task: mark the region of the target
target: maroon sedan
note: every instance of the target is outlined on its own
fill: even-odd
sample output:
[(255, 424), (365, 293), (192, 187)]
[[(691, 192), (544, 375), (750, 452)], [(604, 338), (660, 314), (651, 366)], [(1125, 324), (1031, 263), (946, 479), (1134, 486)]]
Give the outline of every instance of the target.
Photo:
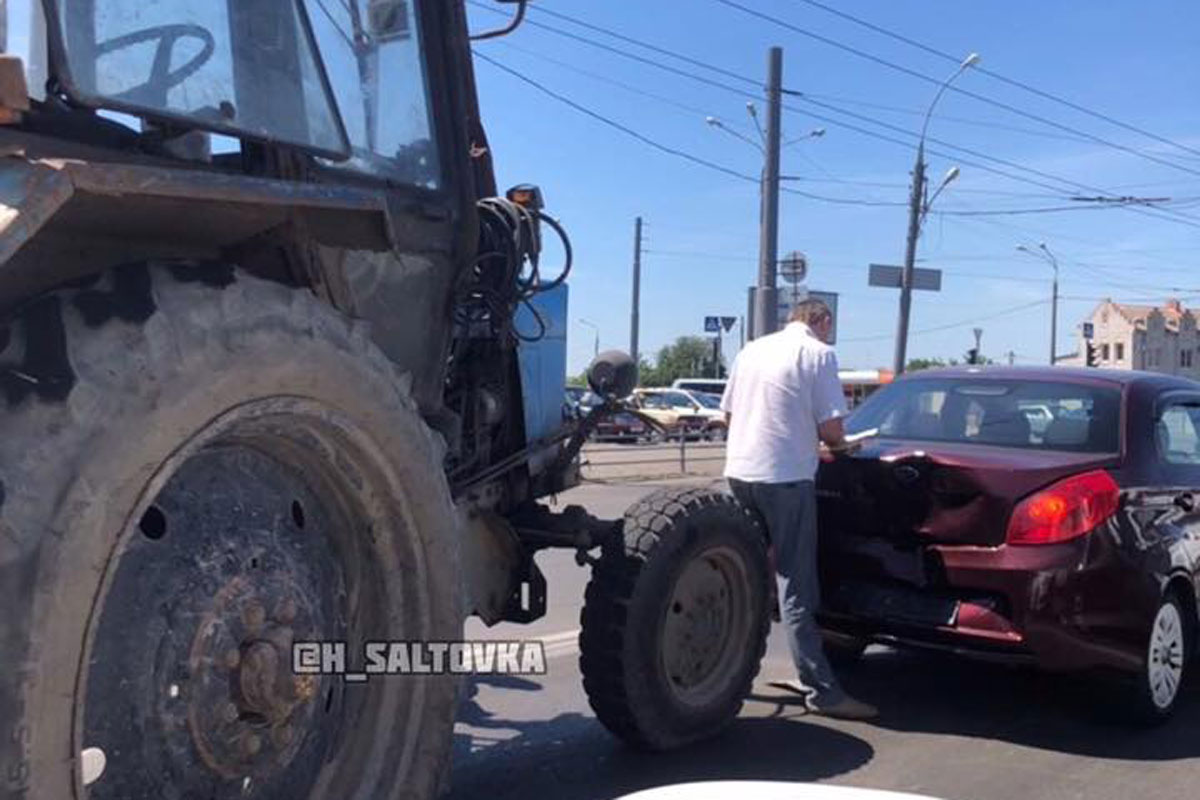
[(1187, 664), (1195, 649), (1200, 573), (1200, 383), (1148, 373), (1058, 368), (962, 368), (914, 373), (877, 392), (848, 418), (849, 432), (879, 431), (857, 452), (822, 465), (818, 477), (823, 607), (820, 617), (833, 658), (857, 655), (869, 641), (946, 649), (985, 658), (1032, 663), (1051, 670), (1095, 670), (1120, 678), (1114, 698), (1146, 720), (1164, 719), (1174, 710)]

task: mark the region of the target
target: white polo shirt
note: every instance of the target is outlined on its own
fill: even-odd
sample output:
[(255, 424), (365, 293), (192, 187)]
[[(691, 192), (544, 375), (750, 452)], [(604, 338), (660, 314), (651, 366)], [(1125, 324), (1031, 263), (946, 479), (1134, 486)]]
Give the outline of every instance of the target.
[(725, 477), (751, 482), (780, 483), (814, 479), (819, 462), (817, 425), (847, 413), (835, 354), (832, 348), (816, 338), (805, 324), (793, 321), (780, 331), (748, 343), (735, 359), (721, 402), (721, 408), (731, 415), (726, 448)]

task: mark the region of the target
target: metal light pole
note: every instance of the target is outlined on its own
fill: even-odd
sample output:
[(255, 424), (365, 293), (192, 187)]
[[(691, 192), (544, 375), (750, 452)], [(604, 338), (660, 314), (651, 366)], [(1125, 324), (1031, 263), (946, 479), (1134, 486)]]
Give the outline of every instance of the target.
[(599, 329), (596, 324), (586, 319), (580, 318), (579, 323), (593, 329), (594, 333), (594, 358), (598, 356), (599, 350)]
[[(909, 206), (909, 217), (904, 266), (902, 273), (898, 325), (894, 359), (894, 372), (898, 375), (903, 373), (905, 367), (911, 304), (911, 297), (916, 250), (923, 218), (931, 203), (922, 203), (925, 193), (925, 172), (924, 147), (927, 130), (935, 107), (950, 84), (968, 68), (978, 63), (980, 59), (978, 54), (972, 53), (962, 62), (954, 73), (942, 83), (927, 111), (922, 126), (913, 173), (912, 187)], [(935, 195), (957, 176), (957, 171), (952, 171), (942, 183)]]
[(1059, 293), (1058, 284), (1059, 273), (1057, 259), (1044, 242), (1038, 245), (1037, 251), (1022, 244), (1017, 246), (1017, 250), (1036, 257), (1050, 265), (1053, 270), (1052, 299), (1051, 315), (1049, 363), (1053, 366), (1057, 358), (1056, 353), (1057, 309)]
[(630, 355), (635, 365), (640, 365), (639, 354), (640, 298), (640, 281), (642, 246), (642, 236), (643, 222), (642, 217), (638, 216), (635, 221), (635, 238), (632, 277)]
[(753, 339), (776, 331), (777, 305), (776, 270), (778, 255), (778, 227), (781, 130), (782, 66), (782, 47), (771, 47), (768, 58), (767, 121), (765, 136), (765, 162), (761, 185), (760, 251)]

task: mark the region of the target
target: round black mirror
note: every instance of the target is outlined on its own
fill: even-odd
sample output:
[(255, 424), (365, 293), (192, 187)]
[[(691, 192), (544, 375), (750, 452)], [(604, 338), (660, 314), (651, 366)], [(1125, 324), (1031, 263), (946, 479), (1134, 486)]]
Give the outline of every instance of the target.
[(629, 355), (621, 351), (612, 350), (603, 352), (597, 355), (587, 370), (588, 383), (595, 393), (607, 399), (620, 399), (630, 394), (637, 385), (638, 377), (637, 365)]

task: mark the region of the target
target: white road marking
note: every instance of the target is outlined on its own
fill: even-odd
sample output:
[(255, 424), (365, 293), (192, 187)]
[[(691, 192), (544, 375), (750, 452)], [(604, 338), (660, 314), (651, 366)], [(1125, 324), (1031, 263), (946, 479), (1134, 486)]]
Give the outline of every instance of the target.
[(547, 660), (555, 658), (571, 656), (578, 653), (578, 643), (579, 629), (575, 629), (540, 637), (535, 640), (543, 644)]

